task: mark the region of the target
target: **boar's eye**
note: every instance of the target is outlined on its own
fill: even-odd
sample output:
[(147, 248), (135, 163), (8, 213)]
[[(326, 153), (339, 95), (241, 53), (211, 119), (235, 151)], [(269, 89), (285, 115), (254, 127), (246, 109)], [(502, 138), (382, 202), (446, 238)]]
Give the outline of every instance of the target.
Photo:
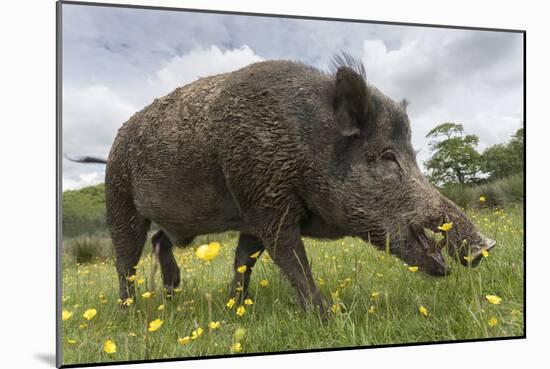
[(385, 150), (381, 155), (381, 159), (383, 160), (390, 161), (396, 164), (399, 168), (400, 169), (402, 169), (400, 164), (395, 153), (393, 151), (389, 150)]

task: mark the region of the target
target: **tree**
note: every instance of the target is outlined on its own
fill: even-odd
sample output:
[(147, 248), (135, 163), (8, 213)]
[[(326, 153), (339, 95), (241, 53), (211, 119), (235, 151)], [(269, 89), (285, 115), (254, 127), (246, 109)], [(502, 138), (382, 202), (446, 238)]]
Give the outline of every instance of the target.
[(499, 144), (486, 148), (482, 155), (484, 169), (489, 175), (490, 180), (503, 178), (516, 173), (522, 173), (524, 168), (524, 162), (523, 158), (524, 154), (524, 128), (519, 128), (507, 144)]
[(462, 124), (452, 123), (441, 123), (431, 130), (425, 137), (434, 139), (430, 143), (430, 150), (432, 153), (432, 157), (424, 163), (428, 171), (428, 177), (436, 185), (444, 185), (452, 183), (456, 183), (465, 184), (477, 182), (481, 173), (481, 167), (482, 161), (481, 156), (476, 150), (479, 140), (476, 135), (465, 135)]
[(105, 194), (104, 183), (99, 185), (83, 188), (79, 190), (68, 190), (63, 192), (62, 197), (62, 217), (63, 237), (71, 237), (86, 233), (91, 233), (99, 231), (106, 231), (106, 225)]

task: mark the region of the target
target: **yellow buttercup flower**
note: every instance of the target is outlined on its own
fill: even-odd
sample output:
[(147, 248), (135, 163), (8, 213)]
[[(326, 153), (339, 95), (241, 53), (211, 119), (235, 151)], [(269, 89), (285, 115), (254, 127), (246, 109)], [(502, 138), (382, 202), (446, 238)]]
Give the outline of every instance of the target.
[(265, 287), (269, 285), (269, 283), (267, 279), (262, 279), (263, 280), (260, 280), (259, 284), (261, 285), (259, 286)]
[(427, 317), (429, 314), (428, 309), (421, 305), (419, 308), (420, 315), (421, 313), (422, 315)]
[(156, 319), (150, 322), (147, 330), (150, 332), (154, 332), (158, 330), (159, 330), (163, 323), (162, 319)]
[(88, 320), (89, 320), (93, 319), (96, 315), (97, 314), (97, 310), (93, 308), (91, 309), (89, 309), (84, 312), (83, 317)]
[(133, 304), (134, 303), (134, 299), (130, 297), (129, 297), (124, 300), (120, 300), (119, 298), (119, 301), (122, 305), (129, 306)]
[(256, 259), (260, 256), (261, 252), (262, 251), (258, 251), (250, 255), (250, 258), (255, 259)]
[(62, 321), (65, 321), (69, 319), (73, 316), (73, 313), (69, 311), (65, 310), (63, 310), (62, 313)]
[(379, 294), (379, 292), (375, 291), (376, 292), (372, 292), (370, 298), (371, 296), (371, 300), (376, 300), (378, 298)]
[(341, 307), (340, 303), (336, 303), (332, 305), (330, 310), (334, 313), (340, 313), (341, 311)]
[(193, 330), (190, 338), (193, 340), (194, 340), (201, 336), (203, 332), (203, 329), (200, 327), (199, 327), (195, 330)]
[(482, 257), (486, 257), (485, 258), (489, 256), (489, 252), (487, 250), (483, 250), (481, 254), (484, 256)]
[(411, 266), (407, 268), (410, 272), (414, 272), (413, 273), (418, 271), (419, 267), (417, 266)]
[(164, 310), (165, 307), (164, 304), (162, 304), (158, 306), (157, 310), (160, 311)]
[(247, 329), (240, 327), (236, 329), (234, 335), (235, 341), (239, 341), (243, 339), (246, 334), (246, 330)]
[(144, 283), (145, 283), (145, 279), (141, 278), (137, 280), (137, 284), (140, 285)]
[(242, 273), (240, 274), (245, 273), (246, 269), (247, 271), (247, 267), (246, 265), (242, 265), (237, 268), (237, 272)]
[(486, 201), (485, 195), (484, 197), (483, 195), (479, 197), (479, 201), (483, 203), (484, 202)]
[(438, 228), (439, 230), (447, 232), (447, 230), (448, 232), (451, 228), (452, 230), (453, 222), (448, 222), (450, 223), (444, 223), (440, 226), (438, 226)]
[(491, 317), (488, 321), (488, 325), (491, 327), (495, 327), (498, 323), (498, 322), (497, 318), (493, 316), (494, 317)]
[(246, 313), (246, 309), (245, 306), (242, 305), (237, 308), (236, 313), (238, 316), (242, 316)]
[(110, 354), (116, 353), (116, 346), (115, 342), (110, 339), (109, 339), (105, 341), (103, 347), (104, 352)]
[(253, 300), (249, 298), (248, 298), (244, 300), (244, 304), (246, 305), (250, 305), (254, 304)]
[(373, 305), (371, 305), (368, 310), (369, 315), (370, 314), (374, 314), (375, 312), (375, 306)]
[(486, 295), (485, 297), (486, 299), (489, 303), (497, 305), (501, 303), (502, 300), (503, 299), (495, 295)]
[(236, 302), (236, 299), (234, 298), (230, 298), (226, 304), (226, 305), (230, 310), (233, 307)]
[(208, 326), (211, 330), (216, 329), (220, 327), (220, 321), (216, 321), (216, 322), (213, 321), (208, 324)]
[(135, 273), (134, 275), (127, 277), (126, 279), (131, 282), (135, 281), (137, 277), (136, 277)]
[(242, 347), (241, 343), (237, 342), (232, 345), (231, 346), (231, 351), (234, 352), (238, 352), (242, 351)]
[(79, 329), (85, 329), (89, 326), (85, 323), (80, 323), (79, 325)]
[(210, 243), (199, 246), (195, 252), (195, 255), (200, 259), (204, 261), (208, 261), (213, 259), (214, 258), (219, 254), (221, 247), (220, 243), (218, 242), (212, 242)]
[(145, 299), (149, 299), (152, 295), (152, 293), (148, 291), (144, 292), (141, 296)]
[(190, 336), (186, 336), (182, 338), (178, 338), (177, 342), (181, 345), (187, 345), (190, 341), (191, 340)]

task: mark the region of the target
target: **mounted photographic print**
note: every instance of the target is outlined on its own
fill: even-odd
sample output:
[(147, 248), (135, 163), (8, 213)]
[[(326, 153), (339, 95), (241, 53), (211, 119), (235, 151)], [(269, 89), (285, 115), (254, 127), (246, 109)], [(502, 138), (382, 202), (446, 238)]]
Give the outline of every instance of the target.
[(68, 2), (58, 2), (58, 364), (64, 367), (104, 363), (157, 361), (502, 339), (525, 337), (524, 132), (524, 31), (468, 28), (353, 20)]

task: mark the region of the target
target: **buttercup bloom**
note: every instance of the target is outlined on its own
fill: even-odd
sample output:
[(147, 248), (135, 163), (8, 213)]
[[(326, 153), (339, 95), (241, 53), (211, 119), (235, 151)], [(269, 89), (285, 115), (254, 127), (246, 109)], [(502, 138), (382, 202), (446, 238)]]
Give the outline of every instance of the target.
[(240, 327), (236, 329), (234, 335), (236, 341), (239, 341), (243, 339), (246, 333), (246, 329)]
[(237, 268), (237, 272), (241, 273), (241, 274), (245, 272), (247, 270), (247, 266), (246, 265), (242, 265)]
[(88, 320), (89, 320), (93, 319), (96, 315), (97, 314), (97, 310), (92, 308), (93, 309), (89, 309), (84, 312), (83, 317)]
[(236, 313), (239, 316), (243, 316), (246, 312), (246, 308), (242, 305), (237, 308)]
[(110, 339), (109, 339), (105, 341), (103, 347), (104, 352), (110, 354), (116, 353), (116, 344)]
[(158, 330), (159, 330), (163, 323), (162, 319), (156, 319), (150, 322), (147, 330), (150, 332), (154, 332)]
[(236, 302), (235, 298), (230, 298), (226, 304), (226, 305), (230, 310), (233, 307)]
[(238, 342), (234, 343), (231, 347), (231, 351), (234, 352), (239, 352), (242, 350), (242, 346), (241, 343)]
[(452, 229), (453, 223), (451, 222), (447, 223), (443, 223), (440, 227), (439, 225), (438, 228), (439, 230), (447, 232), (448, 231), (451, 229)]
[(212, 260), (215, 257), (219, 254), (221, 247), (220, 243), (218, 242), (213, 242), (199, 246), (195, 252), (195, 255), (200, 259), (204, 261)]
[(149, 299), (152, 295), (152, 293), (148, 291), (144, 293), (141, 296), (145, 299)]
[(73, 314), (72, 312), (65, 310), (63, 310), (62, 313), (62, 320), (65, 321), (71, 318)]
[(193, 340), (194, 340), (201, 336), (203, 332), (203, 329), (200, 327), (199, 326), (196, 330), (192, 331), (191, 337), (189, 337)]
[(216, 321), (216, 322), (213, 321), (208, 324), (208, 327), (213, 330), (214, 329), (216, 329), (220, 327), (220, 321)]
[(421, 313), (422, 315), (427, 317), (429, 314), (427, 308), (425, 308), (425, 307), (421, 305), (419, 308), (420, 315)]
[(485, 297), (486, 299), (489, 303), (497, 305), (501, 303), (502, 300), (503, 299), (495, 295), (486, 295)]
[(190, 336), (186, 336), (182, 338), (178, 338), (177, 342), (181, 345), (187, 345), (190, 341), (191, 340)]

